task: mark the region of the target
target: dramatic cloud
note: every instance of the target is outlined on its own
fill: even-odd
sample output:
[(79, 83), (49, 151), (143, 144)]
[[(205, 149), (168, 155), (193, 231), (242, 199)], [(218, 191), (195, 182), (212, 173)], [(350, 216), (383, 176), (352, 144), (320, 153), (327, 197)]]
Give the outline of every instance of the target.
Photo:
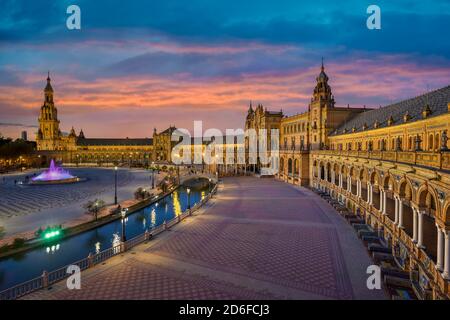
[(382, 8), (382, 31), (369, 31), (365, 26), (367, 2), (361, 1), (336, 2), (329, 0), (305, 3), (296, 0), (272, 1), (191, 1), (187, 4), (181, 1), (126, 1), (76, 1), (82, 11), (82, 31), (70, 31), (65, 28), (66, 9), (71, 1), (49, 1), (30, 2), (5, 0), (0, 17), (0, 111), (2, 123), (36, 124), (47, 70), (51, 70), (56, 101), (63, 130), (68, 131), (72, 125), (83, 128), (90, 136), (150, 136), (153, 128), (163, 129), (170, 124), (190, 128), (193, 120), (205, 120), (205, 127), (241, 127), (250, 100), (275, 110), (283, 109), (286, 115), (306, 111), (319, 69), (321, 57), (325, 57), (326, 69), (338, 105), (377, 107), (450, 84), (450, 42), (442, 40), (443, 30), (450, 30), (450, 7), (447, 1), (432, 1), (421, 3), (382, 1), (376, 3)]

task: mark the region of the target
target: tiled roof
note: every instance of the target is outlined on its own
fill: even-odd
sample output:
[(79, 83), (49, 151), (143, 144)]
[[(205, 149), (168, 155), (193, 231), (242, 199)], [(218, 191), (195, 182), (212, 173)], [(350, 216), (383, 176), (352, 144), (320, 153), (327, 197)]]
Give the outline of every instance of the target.
[(339, 127), (332, 135), (338, 135), (352, 132), (353, 128), (355, 128), (357, 133), (363, 131), (363, 126), (367, 125), (366, 130), (373, 129), (375, 121), (378, 121), (378, 128), (384, 127), (388, 126), (388, 120), (391, 116), (393, 120), (393, 125), (396, 125), (404, 123), (404, 115), (408, 112), (409, 118), (408, 122), (412, 122), (423, 119), (422, 112), (428, 104), (431, 111), (430, 117), (437, 116), (448, 112), (448, 104), (450, 101), (450, 86), (445, 87), (417, 97), (386, 106), (381, 108), (368, 111), (359, 114)]
[(77, 145), (84, 146), (149, 146), (153, 144), (153, 139), (149, 138), (120, 138), (116, 139), (112, 138), (111, 139), (105, 138), (79, 138), (77, 141)]

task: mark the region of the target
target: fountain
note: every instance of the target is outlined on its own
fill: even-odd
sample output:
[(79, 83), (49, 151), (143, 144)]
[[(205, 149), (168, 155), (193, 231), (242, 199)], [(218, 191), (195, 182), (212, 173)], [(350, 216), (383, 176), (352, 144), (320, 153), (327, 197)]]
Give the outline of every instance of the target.
[(81, 179), (77, 177), (72, 175), (67, 171), (60, 167), (56, 165), (53, 158), (50, 163), (50, 167), (37, 176), (31, 179), (30, 184), (51, 184), (72, 183), (81, 181)]

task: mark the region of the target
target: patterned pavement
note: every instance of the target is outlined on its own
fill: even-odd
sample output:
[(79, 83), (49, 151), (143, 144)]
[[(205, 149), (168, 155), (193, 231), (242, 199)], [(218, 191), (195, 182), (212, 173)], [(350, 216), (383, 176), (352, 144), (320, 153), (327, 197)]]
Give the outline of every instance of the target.
[(366, 269), (371, 263), (366, 252), (350, 227), (321, 199), (308, 190), (292, 186), (276, 180), (243, 177), (225, 179), (217, 195), (204, 210), (146, 244), (142, 244), (126, 254), (116, 257), (101, 265), (82, 273), (82, 290), (67, 290), (64, 283), (59, 283), (49, 290), (41, 291), (25, 297), (29, 299), (336, 299), (384, 299), (384, 291), (371, 291), (366, 288)]

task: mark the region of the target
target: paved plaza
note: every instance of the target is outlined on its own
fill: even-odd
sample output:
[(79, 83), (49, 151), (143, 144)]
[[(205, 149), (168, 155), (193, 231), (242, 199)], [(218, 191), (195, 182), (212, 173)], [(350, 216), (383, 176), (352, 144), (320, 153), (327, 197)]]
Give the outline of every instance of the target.
[[(5, 227), (5, 236), (30, 230), (36, 230), (41, 226), (56, 224), (62, 224), (84, 214), (83, 204), (96, 198), (102, 199), (107, 203), (113, 203), (114, 195), (114, 172), (112, 168), (69, 168), (70, 173), (88, 180), (74, 184), (30, 186), (17, 184), (13, 181), (22, 181), (26, 176), (43, 170), (31, 171), (19, 174), (0, 175), (0, 225)], [(151, 187), (150, 173), (144, 170), (136, 169), (118, 169), (118, 201), (134, 198), (134, 191), (139, 187)]]
[(199, 212), (156, 238), (106, 262), (82, 273), (82, 289), (69, 291), (65, 286), (65, 282), (58, 283), (48, 290), (42, 290), (24, 298), (28, 299), (386, 299), (384, 290), (367, 290), (366, 285), (366, 267), (372, 264), (363, 246), (352, 229), (327, 203), (307, 189), (296, 187), (276, 180), (247, 177), (233, 178), (225, 178), (216, 197)]

